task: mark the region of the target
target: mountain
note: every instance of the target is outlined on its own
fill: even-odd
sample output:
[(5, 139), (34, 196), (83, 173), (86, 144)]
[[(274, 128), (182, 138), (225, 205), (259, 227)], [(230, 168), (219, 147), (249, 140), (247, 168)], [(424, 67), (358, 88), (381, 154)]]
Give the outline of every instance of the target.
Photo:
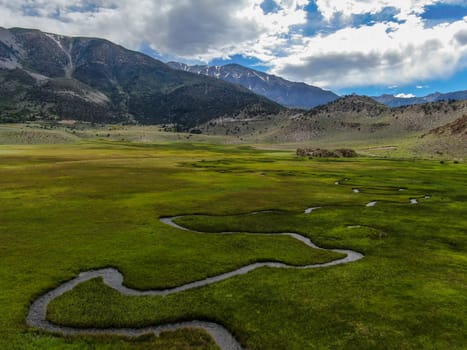
[(305, 116), (331, 116), (334, 118), (338, 117), (347, 118), (351, 118), (355, 116), (375, 118), (387, 112), (391, 109), (383, 104), (374, 101), (372, 98), (366, 96), (352, 95), (348, 95), (330, 103), (322, 106), (319, 106), (305, 113)]
[(200, 75), (204, 75), (220, 79), (235, 84), (239, 84), (260, 95), (262, 95), (282, 105), (289, 107), (307, 109), (333, 101), (339, 98), (335, 93), (302, 83), (291, 82), (279, 77), (255, 70), (236, 64), (230, 64), (222, 66), (211, 66), (203, 65), (189, 66), (185, 64), (176, 62), (169, 62), (168, 65), (174, 69), (191, 72)]
[(422, 97), (403, 98), (388, 94), (380, 95), (382, 96), (372, 97), (375, 101), (379, 102), (391, 107), (397, 107), (409, 105), (429, 103), (430, 102), (446, 101), (453, 100), (467, 100), (467, 90), (463, 90), (465, 91), (461, 91), (446, 93), (435, 93)]
[(95, 122), (137, 122), (143, 124), (176, 123), (186, 129), (219, 116), (233, 116), (243, 112), (252, 115), (266, 113), (278, 113), (283, 107), (240, 86), (209, 77), (174, 70), (165, 64), (146, 55), (123, 48), (106, 40), (94, 38), (69, 37), (22, 28), (0, 29), (0, 121), (21, 121), (35, 119), (71, 119)]

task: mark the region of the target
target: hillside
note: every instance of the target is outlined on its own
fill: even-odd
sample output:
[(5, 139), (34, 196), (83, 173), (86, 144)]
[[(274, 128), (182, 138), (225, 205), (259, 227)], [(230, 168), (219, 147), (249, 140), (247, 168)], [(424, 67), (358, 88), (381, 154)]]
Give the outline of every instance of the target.
[(339, 99), (326, 105), (317, 107), (304, 114), (307, 117), (330, 115), (342, 117), (353, 117), (357, 115), (360, 117), (377, 117), (389, 111), (389, 108), (380, 103), (376, 103), (373, 99), (365, 96), (354, 95), (350, 95)]
[(467, 137), (467, 115), (464, 115), (460, 118), (456, 119), (456, 120), (445, 125), (430, 130), (429, 134), (435, 135), (454, 136), (465, 138)]
[(106, 40), (93, 38), (67, 37), (34, 30), (15, 28), (13, 29), (0, 29), (0, 102), (1, 112), (0, 121), (6, 122), (40, 119), (69, 119), (108, 123), (117, 122), (150, 124), (165, 123), (175, 123), (187, 128), (219, 116), (235, 115), (246, 110), (249, 114), (278, 113), (282, 107), (242, 87), (204, 76), (174, 70), (163, 63), (143, 54), (125, 49)]
[(434, 102), (422, 105), (415, 105), (396, 108), (390, 108), (373, 101), (369, 97), (353, 96), (348, 96), (325, 106), (319, 107), (301, 115), (291, 118), (283, 128), (274, 133), (273, 138), (283, 141), (303, 141), (309, 139), (318, 138), (360, 140), (366, 140), (390, 138), (404, 138), (410, 135), (421, 135), (430, 130), (453, 121), (467, 112), (467, 101)]
[(390, 108), (367, 97), (353, 95), (344, 97), (327, 105), (318, 107), (306, 112), (295, 110), (286, 111), (276, 115), (263, 116), (258, 118), (219, 118), (202, 125), (202, 131), (209, 135), (226, 135), (245, 142), (311, 145), (320, 145), (328, 147), (337, 147), (377, 145), (377, 150), (402, 148), (406, 150), (417, 148), (416, 154), (425, 154), (448, 153), (458, 156), (465, 156), (467, 148), (467, 138), (457, 135), (463, 117), (467, 112), (467, 101), (445, 101), (394, 108)]
[(257, 94), (262, 95), (280, 104), (288, 107), (308, 109), (331, 102), (339, 98), (335, 93), (313, 86), (304, 83), (292, 82), (279, 77), (255, 70), (236, 64), (230, 64), (222, 66), (213, 66), (201, 65), (189, 66), (185, 64), (174, 62), (169, 62), (168, 65), (175, 69), (191, 72), (200, 75), (204, 75), (216, 78), (232, 83), (241, 85)]

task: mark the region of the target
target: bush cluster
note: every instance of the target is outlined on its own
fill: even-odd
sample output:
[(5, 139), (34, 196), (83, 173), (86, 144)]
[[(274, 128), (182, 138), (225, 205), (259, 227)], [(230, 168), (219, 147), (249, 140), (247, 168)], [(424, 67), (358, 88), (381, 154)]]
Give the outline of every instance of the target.
[(351, 149), (338, 149), (331, 151), (326, 149), (314, 148), (298, 148), (296, 152), (297, 156), (315, 158), (313, 157), (322, 158), (349, 158), (356, 157), (357, 153)]

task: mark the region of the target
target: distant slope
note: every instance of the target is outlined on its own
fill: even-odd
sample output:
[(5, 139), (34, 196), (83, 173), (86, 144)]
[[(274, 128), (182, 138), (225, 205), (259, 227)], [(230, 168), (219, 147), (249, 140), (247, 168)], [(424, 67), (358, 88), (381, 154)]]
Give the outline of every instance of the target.
[(235, 64), (230, 64), (223, 66), (207, 66), (205, 65), (189, 66), (185, 64), (174, 62), (169, 62), (168, 65), (173, 68), (179, 70), (186, 71), (200, 75), (204, 75), (217, 78), (232, 83), (239, 84), (260, 95), (262, 95), (280, 104), (289, 107), (307, 109), (333, 101), (339, 98), (335, 93), (302, 83), (292, 82), (286, 80), (282, 78)]
[(359, 116), (360, 117), (369, 117), (374, 118), (388, 112), (390, 108), (382, 104), (376, 102), (369, 97), (356, 95), (349, 95), (332, 102), (326, 105), (319, 106), (305, 113), (306, 116), (322, 116), (326, 115), (326, 117), (331, 115), (334, 117), (338, 116), (343, 118)]
[(465, 91), (461, 91), (446, 93), (444, 94), (440, 93), (436, 93), (428, 95), (423, 97), (403, 98), (393, 96), (388, 94), (380, 96), (372, 97), (375, 101), (384, 104), (391, 107), (398, 107), (402, 106), (418, 104), (422, 104), (430, 102), (434, 102), (454, 100), (467, 100), (467, 90), (463, 90)]
[(143, 54), (125, 49), (106, 40), (91, 38), (68, 37), (21, 28), (7, 29), (0, 28), (0, 121), (21, 121), (35, 119), (73, 119), (96, 122), (138, 122), (144, 124), (175, 123), (188, 128), (216, 117), (234, 115), (246, 111), (251, 114), (276, 113), (283, 109), (279, 105), (253, 93), (242, 87), (204, 76), (174, 70), (163, 63)]
[[(215, 135), (225, 135), (237, 137), (238, 139), (253, 142), (293, 143), (308, 144), (346, 145), (353, 144), (382, 144), (398, 145), (409, 141), (415, 144), (422, 144), (426, 142), (421, 138), (432, 130), (430, 141), (431, 149), (436, 149), (436, 139), (446, 143), (446, 138), (452, 138), (449, 132), (451, 125), (462, 127), (459, 122), (448, 124), (453, 122), (467, 114), (467, 101), (447, 101), (392, 108), (376, 102), (369, 97), (353, 95), (344, 97), (327, 105), (317, 107), (307, 112), (290, 110), (277, 115), (238, 119), (232, 118), (218, 118), (203, 125), (201, 129), (205, 133)], [(467, 153), (467, 139), (456, 136), (458, 153)], [(438, 127), (443, 127), (435, 134)], [(464, 145), (464, 151), (459, 145)], [(444, 139), (440, 138), (441, 133)]]
[(318, 107), (302, 115), (292, 118), (283, 129), (279, 130), (276, 134), (278, 139), (294, 141), (307, 139), (319, 138), (364, 140), (407, 137), (409, 135), (421, 135), (430, 130), (453, 121), (467, 113), (467, 101), (434, 102), (421, 105), (414, 105), (395, 108), (390, 108), (367, 97), (357, 96), (347, 96), (325, 106)]

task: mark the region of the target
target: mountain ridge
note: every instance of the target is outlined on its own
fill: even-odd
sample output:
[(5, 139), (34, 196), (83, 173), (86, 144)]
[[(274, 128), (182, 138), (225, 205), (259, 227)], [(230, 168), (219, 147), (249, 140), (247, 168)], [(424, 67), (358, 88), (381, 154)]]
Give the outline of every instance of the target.
[(301, 82), (292, 82), (278, 76), (272, 75), (233, 63), (221, 66), (197, 65), (191, 66), (183, 63), (175, 62), (167, 62), (169, 66), (175, 69), (190, 72), (199, 75), (205, 75), (243, 86), (248, 89), (258, 94), (266, 97), (280, 104), (290, 108), (297, 108), (308, 109), (331, 102), (339, 98), (335, 93)]
[(425, 96), (419, 97), (411, 97), (407, 98), (399, 97), (389, 94), (384, 94), (380, 96), (372, 96), (371, 98), (378, 102), (385, 104), (391, 107), (397, 107), (434, 102), (453, 100), (467, 100), (467, 90), (462, 90), (458, 91), (444, 93), (436, 92)]
[(139, 52), (132, 51), (104, 39), (80, 37), (69, 37), (51, 33), (47, 33), (34, 29), (14, 28), (10, 29), (0, 28), (0, 105), (2, 109), (2, 120), (51, 119), (62, 119), (66, 118), (97, 122), (137, 122), (143, 124), (172, 123), (188, 128), (210, 119), (226, 115), (234, 115), (247, 111), (251, 114), (279, 112), (283, 107), (242, 87), (204, 76), (174, 70), (158, 60)]

